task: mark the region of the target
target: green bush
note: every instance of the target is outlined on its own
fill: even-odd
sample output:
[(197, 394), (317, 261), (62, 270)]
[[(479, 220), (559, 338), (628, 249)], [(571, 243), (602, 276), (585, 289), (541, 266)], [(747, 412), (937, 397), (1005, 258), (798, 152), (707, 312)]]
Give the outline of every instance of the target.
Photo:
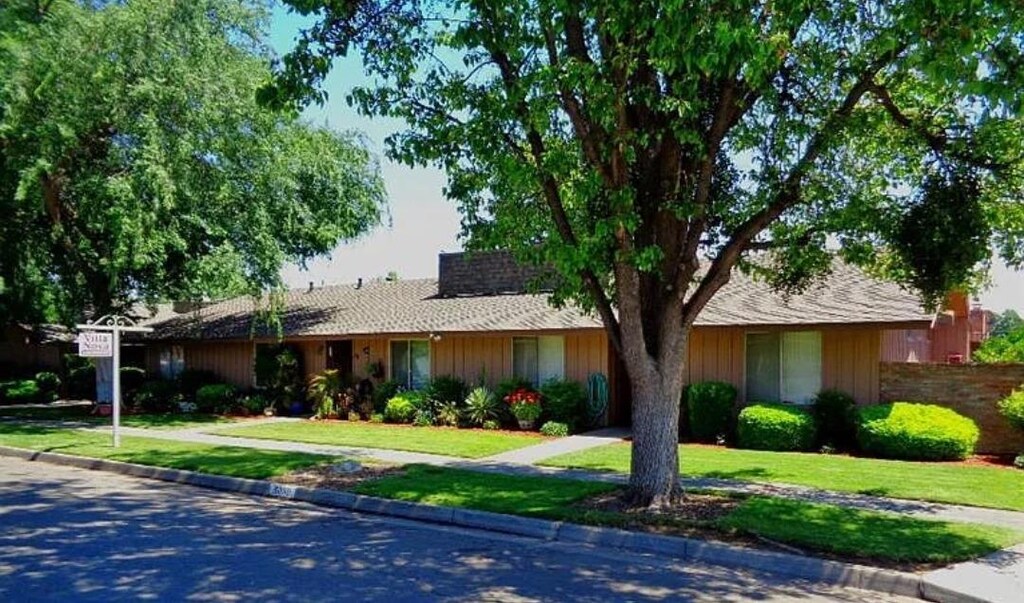
[(394, 423), (410, 423), (418, 410), (412, 401), (401, 395), (396, 395), (386, 403), (383, 415), (386, 421)]
[(421, 409), (415, 411), (414, 417), (412, 421), (413, 426), (424, 427), (432, 426), (435, 422), (435, 418), (432, 412), (428, 409)]
[(1024, 454), (1019, 454), (1021, 455), (1016, 456), (1013, 463), (1016, 468), (1024, 470)]
[(819, 443), (842, 449), (848, 449), (852, 447), (855, 437), (855, 400), (844, 392), (837, 390), (823, 390), (815, 396), (812, 406), (812, 413), (816, 423)]
[(534, 385), (529, 381), (516, 377), (513, 377), (501, 380), (495, 390), (495, 396), (499, 402), (506, 402), (505, 398), (510, 394), (515, 391), (522, 389), (530, 391), (535, 391)]
[(178, 388), (181, 394), (187, 398), (193, 399), (200, 388), (207, 385), (214, 385), (220, 383), (221, 379), (212, 371), (196, 369), (185, 369), (178, 375), (177, 380)]
[(251, 414), (262, 415), (267, 407), (271, 405), (269, 400), (261, 394), (255, 393), (240, 397), (237, 405), (243, 408)]
[(979, 436), (979, 430), (972, 420), (944, 407), (903, 401), (860, 408), (857, 414), (857, 441), (863, 452), (881, 457), (914, 460), (961, 460), (971, 455)]
[(564, 424), (572, 430), (582, 418), (587, 399), (587, 391), (577, 382), (569, 380), (549, 380), (540, 389), (543, 401), (544, 416), (545, 420)]
[(774, 403), (756, 403), (743, 409), (739, 414), (737, 424), (738, 445), (742, 448), (779, 451), (809, 450), (813, 445), (816, 431), (814, 418), (805, 410), (790, 405)]
[(470, 392), (465, 401), (464, 415), (468, 424), (475, 426), (481, 426), (490, 421), (499, 421), (505, 407), (494, 394), (484, 387), (477, 387)]
[(39, 401), (42, 393), (36, 381), (29, 379), (24, 379), (5, 382), (0, 385), (0, 399), (9, 404), (18, 404), (35, 403)]
[(499, 422), (494, 420), (483, 421), (482, 428), (486, 430), (499, 430), (501, 426)]
[(68, 373), (67, 384), (67, 391), (69, 398), (79, 400), (95, 400), (97, 396), (96, 389), (96, 372), (95, 367), (91, 364), (83, 364), (70, 369)]
[(384, 415), (381, 413), (372, 413), (369, 419), (370, 423), (374, 423), (379, 424), (384, 422)]
[(973, 354), (972, 358), (975, 362), (986, 363), (1019, 363), (1024, 362), (1024, 325), (1003, 335), (987, 338)]
[(720, 436), (728, 437), (731, 432), (737, 389), (729, 383), (712, 381), (692, 383), (686, 390), (686, 403), (690, 434), (694, 440), (708, 442), (713, 442)]
[(142, 384), (128, 399), (132, 405), (139, 410), (146, 413), (165, 413), (177, 410), (176, 400), (178, 395), (177, 388), (174, 382), (163, 380), (151, 380)]
[(547, 421), (540, 427), (540, 434), (551, 437), (565, 437), (569, 435), (569, 426), (564, 423), (553, 421)]
[(147, 378), (145, 370), (141, 368), (129, 366), (120, 367), (121, 390), (122, 400), (130, 400), (133, 393), (146, 382)]
[(1013, 425), (1019, 429), (1024, 429), (1024, 388), (1013, 392), (1004, 399), (999, 402), (999, 409), (1002, 415), (1010, 421)]
[(237, 391), (234, 386), (227, 384), (212, 384), (200, 387), (197, 391), (195, 397), (195, 402), (198, 412), (209, 413), (224, 413), (230, 411), (234, 406), (237, 400)]
[(381, 383), (375, 387), (371, 396), (374, 410), (377, 414), (382, 414), (388, 401), (398, 393), (400, 388), (396, 381), (388, 380)]
[(435, 423), (442, 426), (457, 427), (460, 423), (462, 419), (462, 411), (457, 403), (451, 402), (444, 402), (436, 405), (435, 416)]
[(438, 376), (431, 381), (426, 390), (426, 396), (438, 404), (451, 403), (461, 406), (466, 398), (468, 389), (466, 383), (457, 377), (448, 375), (444, 376)]
[(61, 384), (61, 379), (56, 373), (48, 371), (43, 371), (36, 374), (34, 379), (39, 387), (41, 394), (41, 398), (45, 401), (51, 401), (56, 400), (59, 396), (59, 392)]

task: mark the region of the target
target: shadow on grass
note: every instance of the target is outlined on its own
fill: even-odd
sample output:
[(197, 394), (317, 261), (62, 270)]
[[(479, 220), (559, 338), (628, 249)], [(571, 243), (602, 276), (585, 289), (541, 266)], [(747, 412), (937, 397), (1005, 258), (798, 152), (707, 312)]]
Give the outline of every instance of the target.
[(910, 563), (943, 563), (975, 558), (987, 554), (1024, 539), (1024, 535), (1002, 528), (972, 524), (932, 521), (891, 514), (872, 512), (852, 508), (757, 496), (750, 498), (719, 523), (723, 527), (794, 545), (856, 558), (881, 559)]

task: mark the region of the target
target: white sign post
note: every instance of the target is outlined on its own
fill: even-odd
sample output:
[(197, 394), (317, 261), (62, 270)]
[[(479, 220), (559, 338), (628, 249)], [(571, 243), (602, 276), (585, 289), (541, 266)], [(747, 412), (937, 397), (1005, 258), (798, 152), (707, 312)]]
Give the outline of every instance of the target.
[(120, 337), (122, 332), (152, 332), (151, 328), (137, 326), (133, 320), (127, 317), (116, 315), (107, 315), (87, 324), (77, 325), (78, 329), (82, 331), (79, 336), (79, 355), (87, 357), (112, 357), (112, 383), (113, 387), (112, 406), (112, 417), (113, 447), (120, 447), (120, 407), (121, 399), (120, 376)]

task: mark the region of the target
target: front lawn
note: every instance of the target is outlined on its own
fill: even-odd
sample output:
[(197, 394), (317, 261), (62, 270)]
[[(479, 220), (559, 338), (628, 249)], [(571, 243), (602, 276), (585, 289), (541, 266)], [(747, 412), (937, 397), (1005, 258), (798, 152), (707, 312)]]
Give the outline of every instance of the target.
[[(0, 407), (0, 418), (46, 421), (71, 421), (102, 425), (110, 425), (112, 420), (110, 416), (98, 416), (92, 414), (92, 407), (83, 405), (66, 406), (9, 408)], [(235, 418), (216, 415), (192, 414), (174, 413), (176, 414), (121, 414), (121, 426), (150, 429), (182, 429), (235, 421)]]
[[(680, 450), (681, 473), (687, 477), (705, 477), (794, 484), (830, 490), (859, 493), (871, 495), (1024, 511), (1024, 471), (991, 467), (885, 460), (805, 453), (788, 453), (745, 450), (696, 445), (681, 445)], [(626, 442), (599, 447), (546, 460), (544, 465), (622, 472), (629, 472), (630, 446)]]
[(742, 499), (723, 516), (709, 521), (689, 521), (657, 516), (587, 509), (578, 504), (590, 497), (614, 491), (618, 487), (608, 484), (543, 477), (510, 476), (439, 467), (411, 465), (401, 474), (359, 484), (354, 490), (360, 494), (437, 505), (461, 507), (494, 512), (617, 527), (642, 525), (659, 532), (728, 539), (765, 539), (854, 560), (870, 560), (888, 563), (944, 563), (975, 558), (1024, 540), (1024, 535), (996, 527), (924, 520), (892, 514), (848, 509), (836, 506), (760, 496)]
[(39, 451), (51, 452), (208, 473), (255, 479), (261, 479), (281, 475), (298, 469), (332, 461), (332, 458), (313, 454), (263, 450), (228, 446), (218, 446), (126, 436), (122, 437), (119, 449), (112, 448), (110, 434), (90, 431), (32, 425), (21, 425), (10, 423), (0, 423), (0, 445)]
[(217, 435), (289, 441), (328, 445), (388, 449), (467, 458), (481, 458), (541, 443), (544, 439), (537, 435), (494, 431), (431, 427), (420, 427), (339, 421), (326, 422), (318, 421), (296, 421), (238, 427), (227, 430), (209, 432)]

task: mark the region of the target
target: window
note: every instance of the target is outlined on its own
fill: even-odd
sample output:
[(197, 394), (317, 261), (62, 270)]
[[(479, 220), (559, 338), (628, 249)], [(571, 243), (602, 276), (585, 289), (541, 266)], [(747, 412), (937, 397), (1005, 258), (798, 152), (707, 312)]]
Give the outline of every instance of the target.
[(428, 340), (391, 340), (390, 345), (390, 355), (391, 379), (407, 389), (420, 389), (426, 386), (430, 378), (430, 353)]
[(513, 376), (528, 381), (536, 386), (553, 379), (564, 379), (564, 336), (541, 336), (539, 337), (517, 337), (512, 340), (512, 361)]
[(159, 365), (160, 374), (163, 379), (170, 380), (177, 378), (184, 369), (184, 356), (183, 347), (179, 345), (173, 345), (162, 348), (160, 352)]
[(746, 341), (746, 397), (748, 401), (782, 401), (800, 404), (809, 403), (821, 388), (821, 333), (814, 331), (748, 333)]

